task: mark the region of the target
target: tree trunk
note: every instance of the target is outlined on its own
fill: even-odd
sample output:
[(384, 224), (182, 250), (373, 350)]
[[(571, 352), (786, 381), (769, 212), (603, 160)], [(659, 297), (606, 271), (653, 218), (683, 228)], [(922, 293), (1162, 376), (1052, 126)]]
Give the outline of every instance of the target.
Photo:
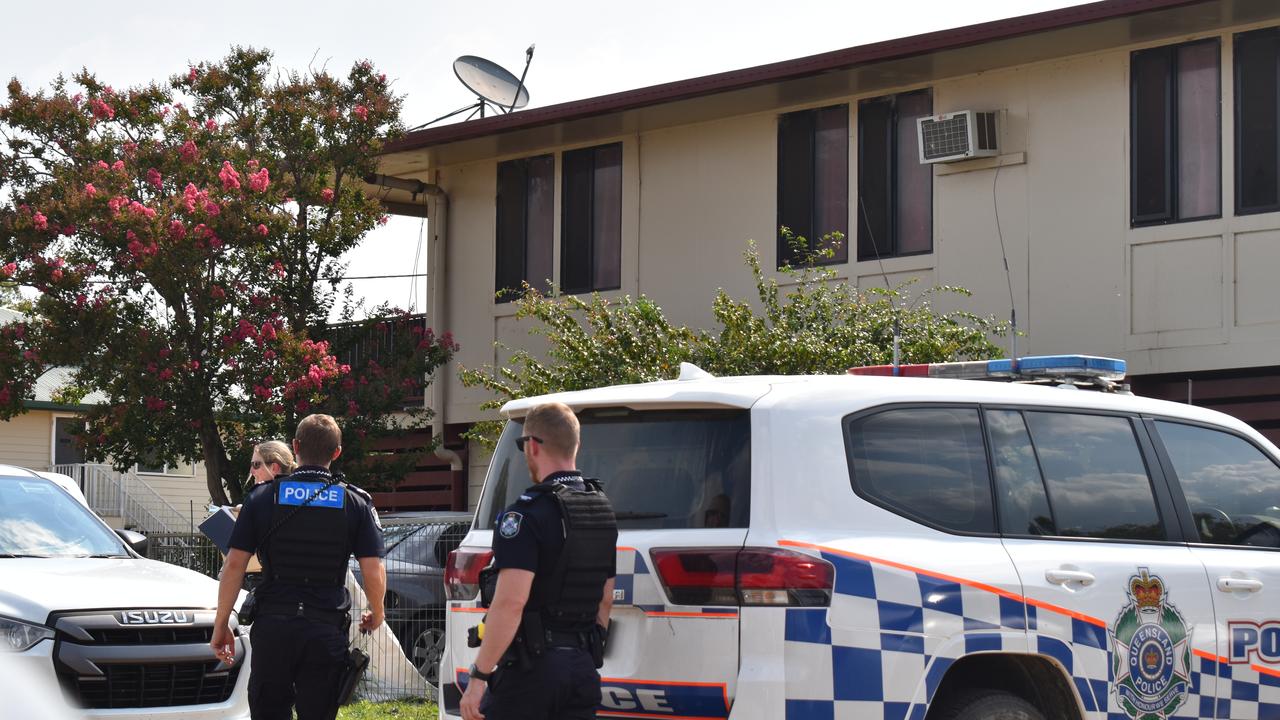
[[(231, 505), (233, 500), (238, 503), (240, 498), (229, 499), (224, 489), (223, 478), (228, 468), (229, 462), (220, 436), (215, 426), (202, 429), (200, 434), (206, 473), (206, 482), (211, 499), (216, 505)], [(237, 488), (234, 483), (229, 483), (228, 487), (232, 489), (233, 495), (238, 495)]]

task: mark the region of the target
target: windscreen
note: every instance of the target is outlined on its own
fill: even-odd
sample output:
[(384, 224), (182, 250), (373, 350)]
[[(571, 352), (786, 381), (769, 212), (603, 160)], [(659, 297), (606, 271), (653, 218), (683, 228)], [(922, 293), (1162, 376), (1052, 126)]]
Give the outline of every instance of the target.
[(0, 477), (0, 557), (45, 557), (128, 556), (121, 541), (84, 507), (55, 484), (43, 478), (24, 478)]
[[(750, 439), (748, 410), (635, 411), (627, 409), (601, 409), (579, 412), (582, 434), (577, 466), (585, 476), (599, 479), (617, 514), (620, 529), (747, 527), (749, 519), (750, 473)], [(522, 421), (509, 421), (492, 458), (490, 477), (477, 517), (478, 529), (492, 529), (498, 514), (532, 484), (524, 456), (514, 442), (523, 433)]]

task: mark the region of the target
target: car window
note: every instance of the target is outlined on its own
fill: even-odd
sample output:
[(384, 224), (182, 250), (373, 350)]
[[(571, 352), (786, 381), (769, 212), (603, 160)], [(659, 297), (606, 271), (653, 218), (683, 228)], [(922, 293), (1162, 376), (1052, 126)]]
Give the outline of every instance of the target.
[(1001, 531), (1009, 535), (1058, 535), (1049, 503), (1047, 493), (1027, 428), (1021, 412), (1016, 410), (994, 410), (986, 413), (988, 431), (990, 436), (992, 460), (995, 472), (997, 504)]
[[(599, 478), (618, 516), (619, 529), (747, 527), (750, 507), (750, 427), (748, 410), (635, 411), (624, 408), (580, 411), (581, 441), (577, 465), (586, 477)], [(497, 513), (514, 502), (531, 483), (525, 459), (515, 445), (515, 438), (522, 434), (522, 423), (512, 420), (503, 431), (491, 463), (491, 477), (477, 514), (477, 529), (492, 529)]]
[(1156, 425), (1190, 509), (1201, 541), (1214, 544), (1280, 547), (1280, 470), (1272, 459), (1248, 441), (1232, 434), (1202, 427), (1158, 420)]
[(72, 557), (94, 555), (129, 556), (121, 540), (92, 515), (90, 511), (52, 482), (40, 477), (20, 478), (0, 477), (0, 556)]
[(899, 408), (851, 418), (846, 424), (846, 436), (853, 486), (860, 494), (898, 513), (945, 529), (964, 532), (995, 532), (989, 476), (978, 411), (973, 408), (934, 408)]
[(1150, 479), (1130, 419), (1123, 417), (1057, 412), (1023, 412), (1047, 492), (1057, 532), (1061, 536), (1147, 540), (1160, 540), (1166, 537), (1157, 507)]

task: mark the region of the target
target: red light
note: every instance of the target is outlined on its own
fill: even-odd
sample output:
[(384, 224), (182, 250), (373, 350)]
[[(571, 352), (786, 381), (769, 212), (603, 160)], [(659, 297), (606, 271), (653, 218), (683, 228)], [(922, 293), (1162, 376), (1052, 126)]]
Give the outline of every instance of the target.
[(459, 548), (449, 553), (444, 575), (446, 594), (449, 600), (468, 601), (475, 599), (479, 592), (479, 574), (489, 563), (493, 555), (492, 550), (483, 548)]
[(892, 376), (915, 377), (930, 377), (930, 364), (910, 364), (908, 365), (898, 365), (896, 374), (894, 365), (881, 365), (850, 368), (846, 370), (848, 374), (864, 376)]
[(822, 559), (794, 551), (774, 548), (679, 548), (675, 549), (656, 549), (651, 552), (657, 573), (673, 603), (681, 605), (765, 605), (828, 606), (834, 579), (834, 567)]

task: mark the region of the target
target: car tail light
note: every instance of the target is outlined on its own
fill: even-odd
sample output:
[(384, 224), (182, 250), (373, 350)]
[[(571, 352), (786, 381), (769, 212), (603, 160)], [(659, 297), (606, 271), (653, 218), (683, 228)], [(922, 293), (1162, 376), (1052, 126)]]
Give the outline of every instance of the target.
[(479, 592), (479, 572), (488, 565), (493, 555), (492, 550), (480, 548), (459, 548), (449, 553), (444, 576), (446, 595), (449, 600), (466, 601), (474, 600)]
[(655, 549), (651, 552), (657, 572), (671, 601), (677, 605), (746, 606), (829, 606), (834, 581), (834, 567), (823, 559), (791, 550), (772, 548), (676, 548), (672, 549)]

